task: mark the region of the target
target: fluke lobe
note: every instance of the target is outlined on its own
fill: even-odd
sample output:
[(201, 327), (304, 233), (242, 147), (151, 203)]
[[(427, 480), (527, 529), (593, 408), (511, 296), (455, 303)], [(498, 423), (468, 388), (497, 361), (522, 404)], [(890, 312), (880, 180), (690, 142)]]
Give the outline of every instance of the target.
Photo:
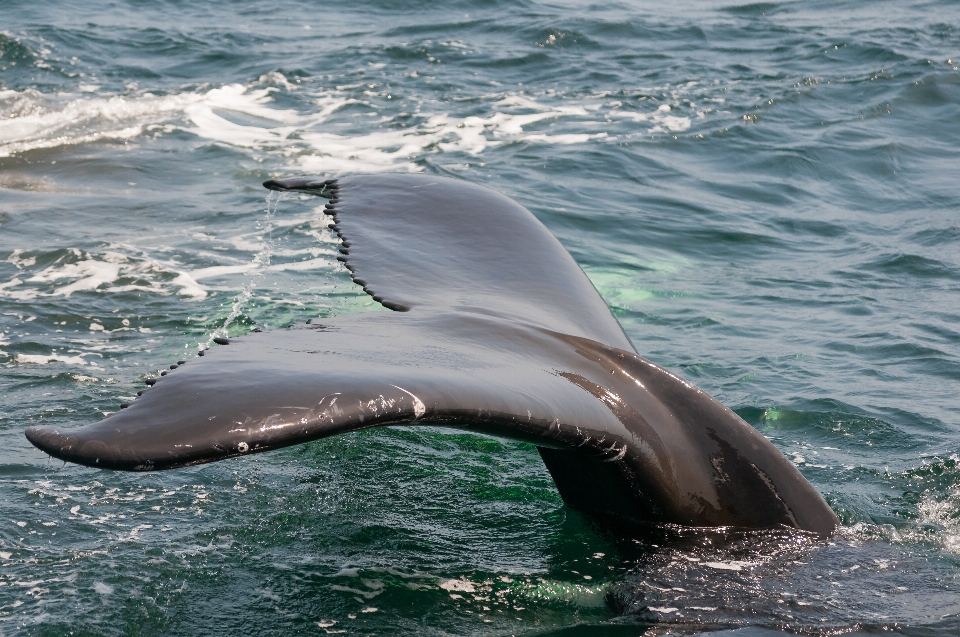
[(300, 327), (233, 338), (147, 384), (153, 385), (129, 406), (95, 424), (71, 430), (34, 426), (25, 432), (32, 444), (58, 458), (95, 467), (126, 470), (170, 469), (278, 448), (363, 428), (385, 425), (434, 425), (469, 429), (535, 443), (565, 503), (602, 521), (761, 528), (787, 526), (827, 535), (839, 521), (818, 493), (771, 443), (718, 401), (681, 378), (637, 355), (615, 318), (571, 256), (530, 212), (505, 196), (483, 187), (442, 177), (391, 174), (347, 177), (336, 180), (296, 179), (265, 181), (267, 189), (308, 192), (330, 198), (326, 208), (342, 241), (340, 258), (362, 288), (391, 311), (319, 319)]

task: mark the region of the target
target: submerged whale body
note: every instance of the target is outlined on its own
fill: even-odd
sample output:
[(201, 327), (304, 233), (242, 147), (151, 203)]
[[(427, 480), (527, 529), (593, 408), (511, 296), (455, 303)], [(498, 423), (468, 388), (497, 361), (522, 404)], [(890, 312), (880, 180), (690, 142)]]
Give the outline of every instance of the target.
[(342, 241), (341, 258), (357, 284), (391, 311), (314, 320), (305, 326), (230, 339), (158, 379), (133, 404), (97, 423), (71, 430), (32, 426), (25, 435), (36, 446), (54, 457), (94, 467), (125, 470), (170, 469), (268, 450), (369, 427), (385, 425), (433, 425), (464, 428), (535, 443), (565, 503), (603, 521), (759, 528), (786, 526), (823, 534), (833, 532), (839, 521), (819, 494), (772, 444), (726, 407), (683, 379), (639, 356), (591, 283), (554, 236), (525, 208), (492, 190), (456, 180), (420, 175), (375, 175), (326, 180), (294, 179), (265, 181), (266, 188), (309, 192), (330, 198), (326, 208)]

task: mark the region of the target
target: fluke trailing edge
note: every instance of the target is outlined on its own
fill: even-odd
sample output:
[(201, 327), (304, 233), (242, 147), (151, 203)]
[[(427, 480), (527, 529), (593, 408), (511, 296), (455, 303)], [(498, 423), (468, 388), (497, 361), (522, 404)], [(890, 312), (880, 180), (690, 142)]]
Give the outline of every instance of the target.
[(596, 290), (565, 249), (530, 212), (508, 198), (486, 188), (447, 178), (406, 175), (375, 175), (326, 180), (296, 179), (267, 181), (266, 188), (309, 192), (331, 198), (326, 208), (342, 241), (341, 257), (356, 283), (391, 311), (315, 320), (309, 325), (233, 339), (161, 377), (131, 405), (97, 423), (73, 430), (33, 426), (25, 432), (31, 443), (57, 458), (96, 467), (126, 470), (169, 469), (273, 449), (367, 427), (410, 424), (461, 427), (535, 443), (566, 504), (603, 519), (702, 526), (772, 527), (782, 525), (819, 533), (832, 533), (839, 521), (818, 493), (773, 445), (730, 410), (688, 382), (638, 356)]

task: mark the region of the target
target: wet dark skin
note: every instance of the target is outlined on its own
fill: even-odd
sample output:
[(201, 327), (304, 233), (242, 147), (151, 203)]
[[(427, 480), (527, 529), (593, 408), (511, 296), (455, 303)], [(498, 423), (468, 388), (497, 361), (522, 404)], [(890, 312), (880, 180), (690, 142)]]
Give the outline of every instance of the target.
[(125, 470), (170, 469), (278, 448), (368, 427), (387, 425), (430, 425), (463, 428), (535, 443), (565, 502), (605, 524), (667, 524), (756, 528), (789, 527), (821, 534), (833, 533), (839, 521), (820, 495), (770, 442), (719, 402), (681, 378), (639, 356), (585, 274), (552, 234), (528, 210), (493, 190), (453, 179), (418, 175), (376, 175), (324, 180), (306, 178), (268, 181), (263, 185), (274, 190), (307, 192), (330, 198), (326, 208), (342, 241), (341, 259), (362, 288), (391, 311), (314, 320), (308, 325), (229, 340), (159, 378), (133, 404), (95, 424), (71, 430), (36, 426), (25, 431), (32, 444), (57, 458), (94, 467)]

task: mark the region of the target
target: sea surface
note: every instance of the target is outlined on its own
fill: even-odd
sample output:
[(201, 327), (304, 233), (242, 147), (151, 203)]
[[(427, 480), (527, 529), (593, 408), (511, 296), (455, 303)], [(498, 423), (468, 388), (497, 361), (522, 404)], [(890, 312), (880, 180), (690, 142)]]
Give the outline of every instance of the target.
[[(354, 3), (0, 0), (0, 635), (650, 635), (715, 633), (754, 636), (859, 634), (960, 635), (960, 7), (954, 0), (606, 3), (518, 0), (359, 0)], [(144, 379), (224, 335), (285, 328), (313, 317), (381, 310), (335, 261), (337, 241), (316, 197), (269, 195), (259, 184), (270, 177), (388, 172), (447, 175), (500, 190), (529, 208), (567, 247), (617, 316), (639, 353), (701, 386), (769, 438), (821, 492), (844, 524), (829, 541), (786, 531), (743, 534), (668, 527), (655, 539), (607, 536), (562, 503), (534, 446), (459, 431), (425, 428), (375, 429), (220, 463), (160, 473), (117, 473), (67, 465), (34, 450), (21, 433), (28, 425), (78, 426), (98, 421), (134, 396)]]

